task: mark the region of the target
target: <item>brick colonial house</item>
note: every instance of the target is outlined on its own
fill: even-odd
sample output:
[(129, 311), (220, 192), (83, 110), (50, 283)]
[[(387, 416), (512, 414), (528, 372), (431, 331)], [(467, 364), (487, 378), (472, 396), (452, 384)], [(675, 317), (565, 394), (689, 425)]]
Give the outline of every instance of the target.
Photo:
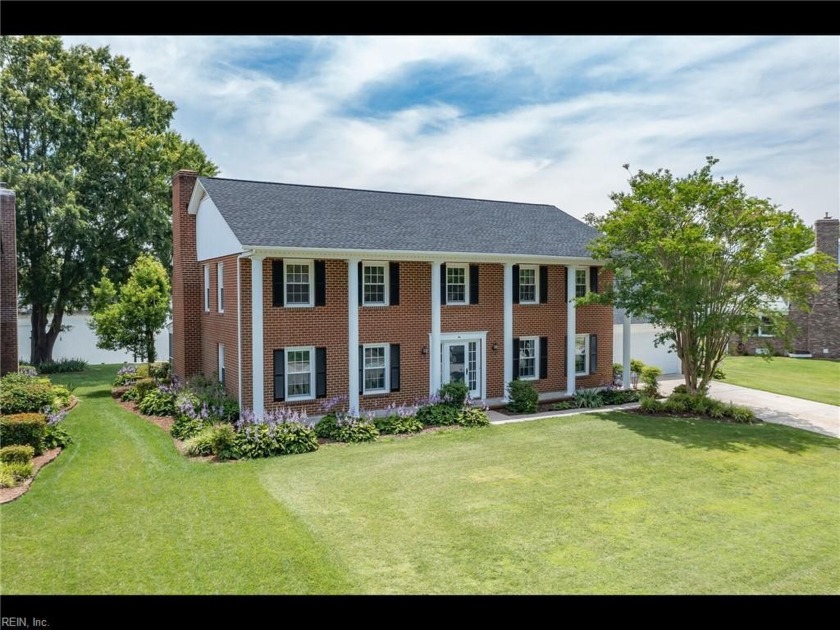
[(612, 381), (612, 306), (575, 306), (573, 299), (612, 281), (588, 255), (586, 245), (598, 232), (553, 206), (201, 177), (190, 171), (179, 171), (173, 178), (173, 370), (180, 377), (216, 375), (243, 407), (258, 410), (289, 406), (317, 414), (322, 398), (347, 395), (350, 408), (369, 410), (426, 397), (451, 380), (465, 380), (473, 397), (501, 404), (507, 383), (515, 377), (531, 380), (544, 399)]

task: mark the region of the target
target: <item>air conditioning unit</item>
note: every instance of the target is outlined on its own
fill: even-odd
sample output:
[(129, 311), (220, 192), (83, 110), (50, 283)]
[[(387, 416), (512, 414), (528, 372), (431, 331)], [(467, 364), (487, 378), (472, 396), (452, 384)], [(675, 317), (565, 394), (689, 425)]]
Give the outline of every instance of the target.
[(755, 349), (754, 354), (757, 355), (764, 355), (768, 354), (768, 352), (767, 348), (760, 347)]

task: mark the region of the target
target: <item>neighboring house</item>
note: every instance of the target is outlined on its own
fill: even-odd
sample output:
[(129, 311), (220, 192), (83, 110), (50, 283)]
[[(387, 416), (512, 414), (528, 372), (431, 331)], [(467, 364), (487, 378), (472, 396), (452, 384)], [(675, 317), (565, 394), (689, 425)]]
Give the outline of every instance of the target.
[[(730, 351), (749, 354), (763, 354), (769, 352), (775, 354), (801, 357), (840, 358), (840, 272), (836, 268), (833, 272), (818, 274), (819, 290), (809, 301), (809, 310), (804, 310), (793, 305), (779, 304), (775, 308), (787, 310), (788, 316), (794, 325), (795, 333), (792, 344), (792, 351), (788, 353), (782, 340), (777, 337), (770, 317), (764, 315), (756, 323), (750, 335), (740, 339), (734, 337), (730, 347)], [(815, 222), (816, 250), (826, 254), (840, 265), (840, 220), (827, 216)]]
[[(818, 279), (820, 287), (818, 292), (809, 302), (810, 310), (806, 311), (792, 306), (789, 315), (798, 332), (793, 343), (793, 355), (839, 359), (840, 355), (840, 270), (835, 267), (835, 271), (819, 274)], [(825, 218), (815, 221), (816, 250), (826, 254), (840, 265), (840, 219), (831, 219), (827, 213)]]
[(575, 307), (573, 300), (612, 280), (587, 253), (587, 244), (598, 232), (554, 206), (201, 177), (190, 171), (178, 171), (173, 180), (173, 369), (181, 379), (200, 373), (221, 379), (244, 408), (259, 410), (287, 406), (318, 413), (323, 398), (346, 396), (352, 409), (375, 409), (430, 396), (445, 382), (465, 380), (473, 397), (501, 404), (507, 383), (515, 377), (532, 381), (544, 399), (612, 381), (612, 307), (596, 305)]

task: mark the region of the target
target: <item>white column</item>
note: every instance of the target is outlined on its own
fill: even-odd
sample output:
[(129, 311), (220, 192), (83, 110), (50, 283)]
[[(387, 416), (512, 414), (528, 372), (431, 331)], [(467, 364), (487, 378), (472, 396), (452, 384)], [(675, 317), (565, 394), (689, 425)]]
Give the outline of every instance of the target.
[(622, 375), (622, 388), (629, 389), (631, 385), (630, 371), (631, 359), (631, 329), (632, 317), (624, 310), (622, 333), (623, 360)]
[(566, 351), (567, 365), (567, 395), (573, 395), (576, 388), (575, 377), (575, 349), (576, 315), (575, 299), (576, 293), (576, 267), (572, 266), (567, 266), (567, 347)]
[(264, 364), (263, 311), (263, 257), (253, 256), (251, 262), (252, 335), (252, 410), (260, 418), (265, 410), (264, 387)]
[(441, 287), (440, 278), (441, 262), (432, 262), (431, 267), (431, 328), (429, 353), (430, 367), (430, 382), (429, 387), (430, 395), (434, 395), (440, 387), (441, 381)]
[(360, 391), (359, 372), (359, 316), (358, 275), (359, 259), (347, 259), (348, 269), (348, 376), (348, 410), (358, 412), (360, 408), (359, 391)]
[(512, 356), (513, 332), (513, 263), (504, 263), (503, 291), (503, 350), (502, 354), (504, 363), (503, 367), (504, 385), (503, 398), (507, 401), (507, 385), (513, 380), (514, 376), (512, 372), (513, 368)]

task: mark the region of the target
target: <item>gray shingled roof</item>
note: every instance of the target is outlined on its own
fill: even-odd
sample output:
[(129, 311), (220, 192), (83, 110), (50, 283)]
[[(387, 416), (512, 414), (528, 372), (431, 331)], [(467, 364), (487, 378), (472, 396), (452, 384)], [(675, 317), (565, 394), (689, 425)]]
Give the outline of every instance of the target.
[(201, 183), (240, 242), (246, 246), (425, 251), (589, 257), (586, 244), (598, 234), (596, 230), (553, 206), (449, 197), (201, 177)]

